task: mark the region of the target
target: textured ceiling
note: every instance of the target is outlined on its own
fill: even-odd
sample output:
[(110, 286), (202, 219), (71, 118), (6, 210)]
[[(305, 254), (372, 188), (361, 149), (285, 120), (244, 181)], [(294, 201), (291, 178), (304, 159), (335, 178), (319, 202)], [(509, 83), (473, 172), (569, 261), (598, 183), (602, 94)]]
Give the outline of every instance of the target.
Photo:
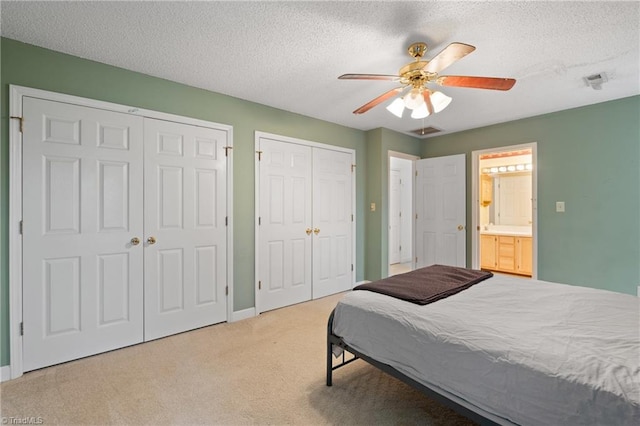
[[(406, 133), (424, 126), (434, 126), (448, 133), (640, 94), (640, 2), (463, 2), (424, 1), (420, 2), (180, 2), (123, 1), (113, 2), (17, 2), (3, 0), (0, 4), (2, 36), (59, 51), (362, 130), (383, 127)], [(511, 77), (518, 80), (514, 88), (507, 92), (448, 87), (439, 89), (454, 99), (446, 110), (421, 120), (394, 117), (383, 108), (389, 101), (362, 115), (351, 114), (354, 109), (396, 86), (394, 82), (337, 80), (344, 73), (397, 74), (400, 67), (412, 60), (405, 51), (410, 43), (423, 40), (430, 46), (425, 58), (429, 59), (454, 40), (476, 46), (476, 51), (447, 68), (442, 74)], [(609, 79), (599, 91), (589, 88), (582, 77), (604, 71)]]

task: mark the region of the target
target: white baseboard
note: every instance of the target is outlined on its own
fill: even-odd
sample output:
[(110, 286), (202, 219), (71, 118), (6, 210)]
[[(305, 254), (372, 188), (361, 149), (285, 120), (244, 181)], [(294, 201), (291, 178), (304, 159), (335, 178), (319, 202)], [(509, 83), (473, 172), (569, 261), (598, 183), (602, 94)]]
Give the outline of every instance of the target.
[(4, 366), (0, 367), (0, 382), (2, 382), (7, 381), (11, 379), (11, 367), (7, 365), (8, 366)]
[(251, 307), (253, 308), (249, 308), (242, 310), (238, 311), (234, 311), (232, 315), (231, 322), (234, 322), (254, 317), (256, 316), (256, 312), (255, 307)]
[(362, 280), (364, 281), (356, 282), (354, 286), (354, 287), (358, 285), (369, 283), (372, 281), (366, 280)]

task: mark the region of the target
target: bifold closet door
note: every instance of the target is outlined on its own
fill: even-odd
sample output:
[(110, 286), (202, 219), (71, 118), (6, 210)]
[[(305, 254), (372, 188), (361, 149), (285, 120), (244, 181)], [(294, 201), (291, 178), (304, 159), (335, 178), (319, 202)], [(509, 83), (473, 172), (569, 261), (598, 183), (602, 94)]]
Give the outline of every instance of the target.
[(227, 165), (224, 151), (227, 141), (225, 131), (146, 118), (144, 122), (145, 208), (144, 226), (145, 230), (144, 286), (145, 292), (145, 341), (216, 323), (226, 321), (226, 264), (227, 248), (226, 209)]
[(24, 132), (23, 137), (23, 370), (27, 371), (107, 351), (226, 320), (226, 265), (227, 247), (226, 214), (227, 163), (223, 148), (227, 143), (227, 132), (46, 100), (23, 97)]
[(313, 148), (313, 245), (312, 249), (313, 255), (313, 299), (348, 290), (352, 288), (352, 225), (353, 221), (352, 208), (352, 187), (351, 154), (343, 152), (319, 148)]
[(312, 294), (311, 283), (311, 260), (312, 228), (311, 211), (312, 196), (311, 147), (263, 138), (260, 143), (262, 157), (260, 163), (259, 200), (260, 219), (258, 244), (259, 256), (258, 275), (260, 282), (260, 311), (266, 311), (309, 300)]
[(24, 131), (23, 136), (23, 370), (28, 371), (143, 341), (143, 246), (135, 242), (143, 236), (143, 118), (135, 116), (39, 99), (24, 97), (23, 102)]

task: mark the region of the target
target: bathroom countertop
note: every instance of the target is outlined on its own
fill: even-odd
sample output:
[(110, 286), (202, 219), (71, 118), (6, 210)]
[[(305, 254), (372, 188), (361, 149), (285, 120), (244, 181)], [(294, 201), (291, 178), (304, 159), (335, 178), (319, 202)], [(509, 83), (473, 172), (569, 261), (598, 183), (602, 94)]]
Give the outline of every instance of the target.
[(483, 225), (480, 232), (482, 234), (500, 235), (509, 236), (521, 236), (532, 237), (532, 228), (529, 226), (503, 225)]
[(491, 230), (487, 230), (485, 231), (481, 231), (480, 234), (483, 235), (487, 234), (488, 235), (494, 235), (515, 236), (522, 236), (531, 237), (532, 233), (531, 232), (521, 231), (513, 231)]

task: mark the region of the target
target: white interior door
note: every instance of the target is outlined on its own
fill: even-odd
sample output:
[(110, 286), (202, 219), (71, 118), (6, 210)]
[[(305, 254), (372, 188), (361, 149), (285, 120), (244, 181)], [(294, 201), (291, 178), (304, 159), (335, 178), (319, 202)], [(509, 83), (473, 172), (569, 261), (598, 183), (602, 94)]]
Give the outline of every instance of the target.
[(130, 243), (134, 237), (142, 238), (143, 227), (142, 158), (143, 126), (141, 117), (32, 98), (23, 97), (24, 134), (23, 140), (23, 370), (27, 371), (140, 342), (143, 338), (143, 268), (142, 264), (143, 246)]
[(390, 170), (390, 177), (389, 202), (389, 236), (388, 240), (389, 248), (389, 264), (400, 263), (400, 242), (401, 230), (400, 226), (401, 222), (400, 214), (401, 210), (401, 179), (400, 170)]
[(416, 179), (416, 249), (417, 267), (422, 267), (434, 264), (441, 264), (455, 266), (466, 266), (466, 233), (465, 229), (466, 209), (465, 170), (465, 158), (464, 154), (450, 156), (425, 159), (416, 161), (417, 174)]
[(311, 247), (312, 243), (312, 219), (311, 215), (312, 201), (312, 151), (310, 147), (261, 137), (259, 146), (262, 156), (259, 165), (259, 209), (258, 248), (259, 311), (266, 311), (312, 299)]
[(216, 323), (226, 321), (226, 251), (226, 160), (224, 148), (227, 143), (225, 131), (152, 119), (144, 119), (145, 151), (144, 155), (145, 173), (145, 240), (145, 280), (145, 341)]
[(353, 283), (352, 274), (352, 197), (351, 154), (343, 152), (320, 148), (313, 148), (313, 265), (313, 299), (351, 289)]

